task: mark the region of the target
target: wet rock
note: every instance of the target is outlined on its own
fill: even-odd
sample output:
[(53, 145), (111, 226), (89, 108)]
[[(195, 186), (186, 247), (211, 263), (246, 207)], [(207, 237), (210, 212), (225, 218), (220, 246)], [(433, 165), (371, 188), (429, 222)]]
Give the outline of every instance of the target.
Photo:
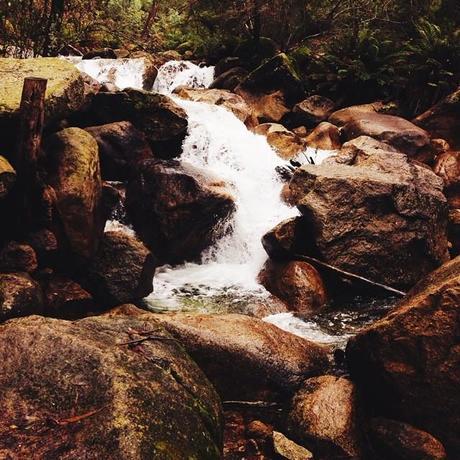
[(16, 172), (8, 161), (2, 156), (0, 156), (0, 199), (4, 198), (8, 193), (11, 189), (16, 181)]
[(289, 118), (290, 127), (302, 125), (309, 127), (314, 127), (320, 123), (327, 120), (333, 112), (335, 106), (334, 102), (327, 98), (317, 95), (309, 97), (301, 102), (298, 103), (293, 107), (292, 114)]
[(104, 234), (97, 252), (88, 269), (87, 279), (92, 291), (97, 299), (105, 306), (112, 306), (135, 301), (144, 298), (153, 291), (153, 277), (157, 263), (154, 257), (146, 247), (135, 237), (125, 233), (111, 231)]
[(241, 67), (234, 67), (218, 75), (214, 80), (210, 86), (210, 89), (222, 89), (232, 91), (234, 91), (239, 84), (248, 76), (249, 72), (245, 69)]
[(98, 58), (101, 59), (114, 59), (118, 58), (114, 50), (110, 48), (103, 48), (94, 50), (88, 52), (83, 55), (83, 59), (86, 60)]
[(370, 421), (370, 427), (369, 432), (372, 444), (380, 459), (384, 460), (388, 459), (397, 460), (447, 460), (447, 455), (443, 446), (438, 440), (431, 435), (408, 424), (392, 420), (381, 418), (375, 418)]
[(237, 89), (237, 94), (243, 97), (243, 98), (249, 106), (254, 117), (258, 123), (274, 122), (276, 123), (280, 122), (283, 118), (290, 110), (287, 104), (285, 97), (281, 91), (276, 91), (269, 94), (255, 94), (242, 92)]
[(321, 123), (306, 137), (305, 142), (308, 147), (316, 149), (325, 150), (339, 150), (342, 144), (341, 141), (340, 132), (338, 128), (330, 123), (326, 122)]
[(96, 305), (91, 294), (84, 289), (76, 282), (63, 276), (55, 275), (48, 280), (44, 289), (46, 314), (55, 318), (70, 319), (75, 319), (83, 317), (90, 312), (95, 310)]
[(43, 298), (40, 286), (26, 273), (0, 273), (0, 322), (12, 318), (34, 314), (41, 314), (43, 310)]
[[(118, 458), (138, 460), (149, 458), (192, 458), (211, 460), (220, 458), (222, 421), (220, 403), (217, 395), (203, 374), (184, 351), (158, 323), (126, 317), (115, 318), (95, 317), (73, 322), (33, 316), (25, 319), (10, 321), (0, 327), (0, 412), (2, 416), (0, 427), (0, 454), (6, 458)], [(144, 338), (151, 333), (153, 338), (131, 346), (125, 343)]]
[(445, 193), (452, 208), (460, 208), (460, 151), (452, 152), (454, 151), (448, 151), (437, 156), (433, 171), (444, 180), (445, 189)]
[(428, 131), (432, 136), (444, 139), (455, 149), (460, 149), (460, 133), (458, 128), (460, 121), (460, 86), (456, 91), (448, 96), (436, 105), (417, 117), (413, 121), (415, 124)]
[(84, 102), (84, 83), (80, 73), (73, 64), (62, 59), (55, 58), (22, 59), (0, 58), (0, 100), (2, 101), (0, 109), (0, 131), (2, 135), (0, 141), (0, 152), (14, 152), (19, 120), (18, 116), (24, 78), (31, 76), (48, 79), (45, 105), (45, 124), (47, 125), (63, 118), (80, 108)]
[(376, 153), (359, 161), (359, 166), (330, 165), (312, 166), (306, 165), (297, 169), (290, 184), (291, 195), (304, 217), (306, 231), (302, 238), (305, 246), (310, 245), (313, 255), (334, 266), (384, 284), (402, 288), (413, 286), (420, 278), (449, 259), (446, 233), (447, 217), (447, 202), (442, 192), (443, 184), (429, 168), (411, 163), (404, 154)]
[(184, 162), (168, 161), (153, 161), (149, 160), (141, 163), (136, 174), (128, 185), (126, 206), (136, 231), (139, 236), (163, 262), (176, 263), (195, 259), (225, 231), (222, 224), (234, 211), (234, 199), (222, 181)]
[(311, 314), (318, 313), (325, 305), (327, 301), (326, 289), (320, 276), (316, 269), (309, 264), (301, 261), (280, 262), (276, 262), (269, 260), (265, 265), (259, 276), (260, 283), (271, 293), (286, 302), (290, 310), (304, 314)]
[(458, 325), (460, 321), (460, 257), (457, 257), (420, 281), (389, 315), (361, 332), (348, 342), (347, 355), (353, 379), (359, 386), (374, 412), (385, 417), (406, 421), (436, 436), (452, 455), (460, 451), (460, 437), (458, 429), (460, 422), (460, 401), (458, 397), (458, 388), (460, 380), (460, 350), (458, 346)]
[[(430, 146), (430, 138), (427, 132), (410, 122), (402, 118), (390, 115), (381, 114), (374, 112), (354, 112), (353, 108), (343, 110), (349, 110), (348, 121), (343, 124), (342, 131), (346, 139), (350, 140), (360, 136), (369, 136), (386, 143), (409, 155), (415, 155), (423, 149)], [(333, 115), (331, 119), (338, 118)]]
[(151, 91), (158, 74), (158, 70), (165, 62), (164, 58), (142, 51), (136, 51), (136, 52), (131, 53), (130, 59), (142, 59), (144, 62), (144, 69), (142, 77), (143, 86), (143, 90)]
[(184, 99), (216, 105), (222, 106), (234, 113), (236, 117), (240, 119), (242, 122), (246, 122), (251, 115), (251, 110), (243, 98), (227, 90), (215, 89), (195, 89), (184, 87), (178, 87), (174, 92), (180, 97)]
[(182, 143), (187, 133), (188, 123), (186, 113), (171, 98), (160, 94), (129, 89), (120, 92), (100, 93), (95, 96), (93, 100), (92, 109), (98, 124), (126, 121), (130, 121), (135, 127), (144, 133), (156, 156), (164, 158), (171, 158), (181, 155)]
[(123, 181), (129, 178), (133, 172), (138, 162), (146, 159), (153, 158), (152, 151), (146, 140), (144, 133), (135, 128), (130, 122), (118, 122), (104, 125), (86, 128), (85, 130), (91, 134), (96, 140), (99, 148), (99, 156), (101, 164), (101, 173), (104, 180)]
[(363, 439), (360, 431), (361, 421), (360, 409), (358, 401), (357, 390), (351, 381), (345, 378), (328, 375), (309, 379), (293, 398), (291, 411), (288, 417), (288, 423), (290, 427), (290, 432), (296, 440), (310, 448), (316, 455), (320, 452), (320, 458), (325, 458), (329, 460), (342, 459), (355, 459), (362, 458), (363, 450)]
[(37, 257), (35, 251), (31, 246), (13, 241), (11, 241), (2, 248), (0, 252), (0, 271), (5, 272), (21, 272), (32, 273), (37, 269), (38, 265)]
[(68, 128), (51, 136), (48, 140), (46, 150), (50, 164), (48, 170), (47, 182), (53, 188), (55, 195), (53, 199), (63, 230), (65, 240), (71, 251), (80, 257), (89, 258), (94, 254), (103, 231), (105, 223), (101, 216), (101, 202), (102, 184), (99, 167), (98, 146), (94, 138), (88, 133), (78, 128)]
[(304, 379), (321, 373), (328, 365), (327, 353), (325, 348), (289, 333), (263, 321), (241, 315), (228, 314), (222, 315), (202, 315), (180, 313), (154, 315), (168, 331), (180, 341), (215, 386), (222, 398), (232, 400), (245, 400), (245, 398), (274, 398), (285, 397), (295, 391)]
[(275, 453), (281, 456), (281, 458), (289, 460), (303, 460), (314, 459), (313, 455), (310, 451), (303, 447), (295, 443), (289, 439), (281, 433), (274, 431), (273, 434), (273, 439), (274, 449)]

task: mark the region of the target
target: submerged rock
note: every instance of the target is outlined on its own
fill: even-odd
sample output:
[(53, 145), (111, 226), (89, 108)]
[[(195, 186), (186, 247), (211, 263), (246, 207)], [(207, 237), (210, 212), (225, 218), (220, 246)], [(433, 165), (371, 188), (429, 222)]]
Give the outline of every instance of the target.
[(54, 201), (67, 245), (74, 254), (84, 258), (91, 258), (95, 252), (105, 224), (101, 211), (102, 184), (99, 166), (98, 145), (94, 138), (88, 133), (78, 128), (68, 128), (51, 136), (47, 141), (46, 148), (49, 164), (47, 182), (54, 190), (55, 194)]
[[(0, 456), (8, 458), (104, 458), (142, 460), (147, 458), (220, 460), (222, 422), (219, 398), (203, 374), (179, 345), (157, 322), (125, 317), (115, 318), (95, 317), (73, 322), (34, 317), (8, 322), (0, 327), (0, 412), (2, 416), (0, 427)], [(153, 338), (129, 345), (127, 342), (143, 339), (149, 336)]]
[(136, 174), (128, 184), (126, 205), (136, 231), (139, 236), (163, 262), (176, 263), (196, 259), (201, 253), (221, 236), (225, 230), (221, 225), (232, 213), (235, 207), (234, 200), (225, 183), (203, 171), (184, 162), (168, 161), (153, 161), (149, 160), (141, 163)]
[(41, 289), (38, 283), (31, 278), (27, 273), (0, 273), (0, 322), (12, 318), (34, 314), (41, 314), (43, 311), (43, 297)]
[(153, 278), (157, 261), (147, 248), (135, 237), (125, 233), (111, 231), (105, 233), (102, 239), (98, 250), (88, 269), (87, 278), (92, 291), (101, 303), (105, 306), (113, 306), (142, 299), (153, 291)]
[(131, 89), (125, 89), (124, 91), (118, 92), (99, 93), (94, 97), (92, 106), (96, 120), (100, 123), (109, 123), (123, 121), (130, 121), (136, 128), (145, 133), (147, 139), (156, 155), (163, 158), (172, 158), (180, 155), (182, 150), (182, 143), (187, 133), (188, 124), (186, 112), (181, 108), (169, 97), (161, 94)]
[(350, 340), (347, 349), (347, 356), (353, 378), (367, 398), (368, 403), (376, 413), (389, 418), (404, 420), (436, 436), (453, 456), (460, 451), (460, 436), (458, 428), (460, 424), (460, 401), (458, 394), (460, 379), (460, 350), (458, 344), (458, 326), (460, 322), (460, 257), (457, 257), (423, 279), (399, 304), (394, 311)]
[(309, 379), (294, 397), (291, 411), (288, 417), (288, 423), (290, 427), (290, 431), (296, 440), (309, 447), (315, 454), (320, 452), (320, 458), (331, 460), (348, 459), (361, 459), (363, 454), (363, 437), (361, 431), (361, 418), (357, 390), (351, 381), (345, 378), (328, 375)]
[(259, 281), (269, 292), (286, 302), (290, 310), (303, 314), (311, 314), (318, 313), (325, 305), (327, 301), (326, 289), (320, 276), (316, 269), (306, 262), (297, 261), (283, 262), (276, 262), (269, 260), (265, 265), (262, 271), (259, 275)]
[(314, 166), (303, 166), (297, 170), (290, 184), (291, 198), (298, 206), (303, 216), (305, 232), (300, 238), (304, 240), (304, 247), (309, 244), (313, 255), (334, 266), (384, 284), (403, 288), (412, 286), (423, 276), (439, 266), (449, 258), (446, 232), (447, 218), (447, 203), (442, 191), (443, 183), (429, 168), (409, 162), (405, 155), (394, 153), (390, 155), (377, 153), (359, 160), (359, 166), (328, 165)]
[(101, 166), (101, 172), (103, 179), (114, 181), (123, 181), (128, 179), (135, 169), (137, 163), (143, 160), (153, 158), (153, 154), (144, 134), (133, 126), (131, 122), (117, 122), (104, 125), (86, 128), (85, 131), (89, 132), (96, 140), (99, 148), (99, 155)]

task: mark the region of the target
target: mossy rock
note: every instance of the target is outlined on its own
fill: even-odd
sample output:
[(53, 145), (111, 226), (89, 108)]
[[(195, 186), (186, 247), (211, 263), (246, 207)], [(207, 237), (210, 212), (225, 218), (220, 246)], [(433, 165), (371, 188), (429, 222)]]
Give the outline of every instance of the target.
[[(207, 379), (178, 342), (171, 337), (159, 323), (151, 319), (128, 317), (95, 317), (73, 322), (34, 316), (10, 321), (0, 327), (0, 412), (2, 416), (0, 427), (0, 458), (77, 458), (123, 460), (220, 460), (222, 437), (222, 422), (219, 398)], [(145, 338), (149, 335), (153, 338), (131, 344), (127, 342)]]

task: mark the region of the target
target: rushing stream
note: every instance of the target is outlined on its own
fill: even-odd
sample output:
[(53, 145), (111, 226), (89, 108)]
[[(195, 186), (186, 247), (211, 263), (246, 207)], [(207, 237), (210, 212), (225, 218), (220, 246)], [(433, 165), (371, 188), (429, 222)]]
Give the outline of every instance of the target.
[[(184, 143), (181, 159), (218, 176), (230, 186), (236, 199), (237, 209), (229, 225), (229, 233), (204, 253), (200, 264), (191, 263), (176, 267), (163, 266), (157, 271), (154, 281), (154, 291), (146, 300), (148, 307), (154, 310), (177, 310), (213, 312), (238, 311), (246, 304), (253, 302), (270, 302), (270, 295), (257, 281), (257, 276), (267, 257), (261, 243), (261, 237), (282, 220), (297, 215), (297, 210), (286, 206), (280, 199), (282, 184), (274, 168), (286, 164), (269, 145), (264, 136), (254, 134), (231, 112), (222, 107), (201, 102), (186, 101), (175, 96), (172, 91), (179, 86), (206, 88), (213, 82), (214, 71), (213, 67), (200, 67), (190, 62), (170, 61), (160, 68), (153, 90), (171, 96), (187, 113), (189, 120), (189, 131)], [(362, 326), (380, 316), (389, 302), (362, 305), (358, 302), (345, 311), (335, 311), (307, 320), (301, 320), (288, 312), (270, 316), (265, 319), (283, 329), (319, 342), (341, 345)], [(143, 60), (114, 60), (98, 59), (85, 61), (74, 61), (78, 68), (101, 82), (110, 82), (122, 89), (126, 87), (142, 88)], [(307, 149), (306, 155), (319, 163), (328, 153)], [(110, 222), (110, 228), (121, 228), (117, 222)]]

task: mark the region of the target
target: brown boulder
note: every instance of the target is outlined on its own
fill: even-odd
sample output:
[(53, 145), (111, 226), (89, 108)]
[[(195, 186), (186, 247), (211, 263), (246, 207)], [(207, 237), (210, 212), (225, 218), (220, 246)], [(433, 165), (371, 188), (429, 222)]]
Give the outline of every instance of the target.
[[(0, 458), (22, 458), (125, 459), (140, 460), (150, 458), (220, 460), (222, 422), (219, 398), (201, 371), (180, 346), (157, 322), (126, 317), (118, 318), (94, 317), (72, 322), (34, 316), (9, 322), (0, 326), (0, 411), (2, 418), (0, 425)], [(144, 340), (149, 334), (153, 334), (151, 340)]]
[(460, 401), (459, 397), (460, 373), (460, 349), (458, 345), (458, 333), (460, 321), (460, 257), (457, 257), (423, 279), (412, 290), (398, 305), (394, 311), (350, 340), (347, 347), (347, 356), (353, 378), (366, 397), (369, 404), (377, 414), (410, 423), (434, 435), (442, 442), (450, 454), (454, 455), (460, 451)]
[(182, 150), (182, 143), (187, 133), (188, 125), (187, 116), (184, 110), (177, 105), (172, 99), (164, 95), (150, 92), (126, 89), (124, 91), (118, 92), (99, 93), (94, 97), (91, 110), (97, 124), (109, 123), (123, 121), (129, 121), (138, 129), (144, 133), (156, 156), (163, 158), (172, 158), (180, 155)]
[(7, 272), (23, 272), (32, 273), (37, 269), (38, 265), (37, 256), (33, 248), (27, 244), (22, 244), (11, 240), (8, 244), (4, 246), (0, 252), (0, 271)]
[(361, 459), (363, 452), (363, 440), (360, 430), (361, 424), (357, 390), (351, 381), (345, 378), (328, 375), (308, 379), (292, 400), (292, 407), (288, 419), (291, 434), (302, 444), (307, 446), (316, 456), (319, 452), (321, 457), (329, 460), (350, 459)]
[(90, 312), (95, 310), (95, 304), (92, 296), (76, 282), (62, 276), (55, 275), (48, 280), (44, 289), (46, 312), (47, 315), (57, 318), (68, 319), (76, 319), (84, 316)]
[(449, 203), (452, 208), (460, 208), (460, 151), (452, 152), (454, 151), (448, 151), (437, 156), (434, 167), (434, 172), (444, 180), (445, 188), (445, 193)]
[(442, 444), (435, 438), (431, 435), (408, 424), (397, 421), (381, 418), (375, 418), (370, 421), (369, 428), (369, 434), (373, 447), (377, 454), (379, 459), (384, 460), (390, 459), (395, 460), (447, 460), (447, 454)]
[(304, 314), (314, 314), (319, 312), (325, 305), (327, 301), (326, 289), (320, 276), (316, 269), (307, 263), (302, 261), (276, 262), (269, 260), (265, 265), (259, 276), (260, 283), (270, 292), (288, 304), (290, 310)]
[(310, 127), (314, 127), (320, 123), (328, 119), (333, 112), (335, 106), (334, 102), (327, 98), (317, 95), (313, 95), (298, 103), (293, 108), (292, 113), (289, 117), (290, 125), (291, 127), (295, 126), (304, 125)]
[(326, 122), (321, 123), (306, 137), (305, 142), (308, 147), (316, 149), (325, 150), (338, 150), (342, 146), (340, 132), (338, 128), (330, 123)]
[(4, 198), (8, 193), (11, 189), (16, 181), (16, 172), (7, 160), (2, 156), (0, 156), (0, 199)]
[(139, 300), (145, 297), (153, 291), (153, 278), (157, 262), (148, 249), (135, 237), (122, 232), (111, 232), (104, 234), (97, 252), (88, 269), (87, 278), (93, 294), (105, 306), (112, 306)]
[(43, 310), (43, 295), (40, 287), (27, 273), (0, 273), (0, 322), (12, 318), (34, 314), (40, 314)]
[(234, 199), (222, 181), (184, 162), (168, 161), (153, 161), (149, 160), (141, 163), (136, 174), (128, 184), (126, 206), (137, 234), (163, 262), (178, 263), (196, 258), (219, 237), (219, 225), (234, 212)]
[(448, 233), (448, 237), (450, 245), (451, 245), (450, 250), (452, 256), (456, 256), (460, 255), (460, 209), (451, 209), (449, 212)]
[(166, 329), (184, 345), (186, 349), (215, 386), (222, 398), (241, 400), (245, 398), (274, 398), (284, 397), (294, 392), (304, 379), (324, 372), (328, 365), (327, 349), (323, 347), (286, 332), (266, 322), (246, 316), (233, 314), (217, 315), (202, 315), (180, 313), (176, 314), (159, 314), (155, 316)]
[(446, 233), (447, 219), (447, 203), (442, 191), (443, 185), (440, 179), (426, 167), (411, 163), (404, 154), (376, 153), (360, 161), (360, 166), (329, 165), (313, 166), (303, 166), (297, 169), (290, 184), (291, 194), (304, 217), (306, 231), (302, 238), (305, 246), (310, 241), (314, 256), (334, 266), (384, 284), (402, 288), (413, 286), (420, 278), (448, 260), (448, 246)]
[(52, 200), (59, 216), (59, 220), (62, 225), (65, 240), (72, 252), (84, 258), (90, 258), (94, 253), (97, 247), (99, 239), (102, 235), (105, 221), (101, 216), (101, 207), (102, 185), (99, 166), (98, 146), (94, 138), (88, 133), (78, 128), (68, 128), (51, 136), (48, 140), (46, 150), (50, 163), (48, 170), (48, 183), (54, 190), (55, 195)]
[(272, 122), (277, 123), (281, 121), (285, 115), (289, 113), (289, 108), (282, 92), (278, 91), (268, 94), (255, 94), (249, 93), (237, 88), (236, 92), (246, 101), (251, 110), (252, 114), (259, 123), (263, 123)]
[(103, 179), (114, 181), (123, 181), (129, 178), (135, 168), (137, 163), (145, 159), (154, 158), (151, 149), (147, 142), (144, 134), (133, 126), (131, 122), (118, 122), (104, 125), (86, 128), (85, 130), (89, 133), (96, 139), (99, 149), (99, 155), (101, 167), (101, 172)]
[(222, 89), (232, 91), (248, 76), (249, 72), (245, 69), (241, 67), (233, 67), (220, 74), (216, 77), (212, 83), (209, 88), (212, 89)]
[(235, 116), (245, 123), (251, 116), (251, 110), (243, 98), (227, 90), (215, 89), (195, 89), (184, 87), (179, 87), (173, 92), (183, 99), (207, 103), (209, 104), (222, 106), (234, 113)]

